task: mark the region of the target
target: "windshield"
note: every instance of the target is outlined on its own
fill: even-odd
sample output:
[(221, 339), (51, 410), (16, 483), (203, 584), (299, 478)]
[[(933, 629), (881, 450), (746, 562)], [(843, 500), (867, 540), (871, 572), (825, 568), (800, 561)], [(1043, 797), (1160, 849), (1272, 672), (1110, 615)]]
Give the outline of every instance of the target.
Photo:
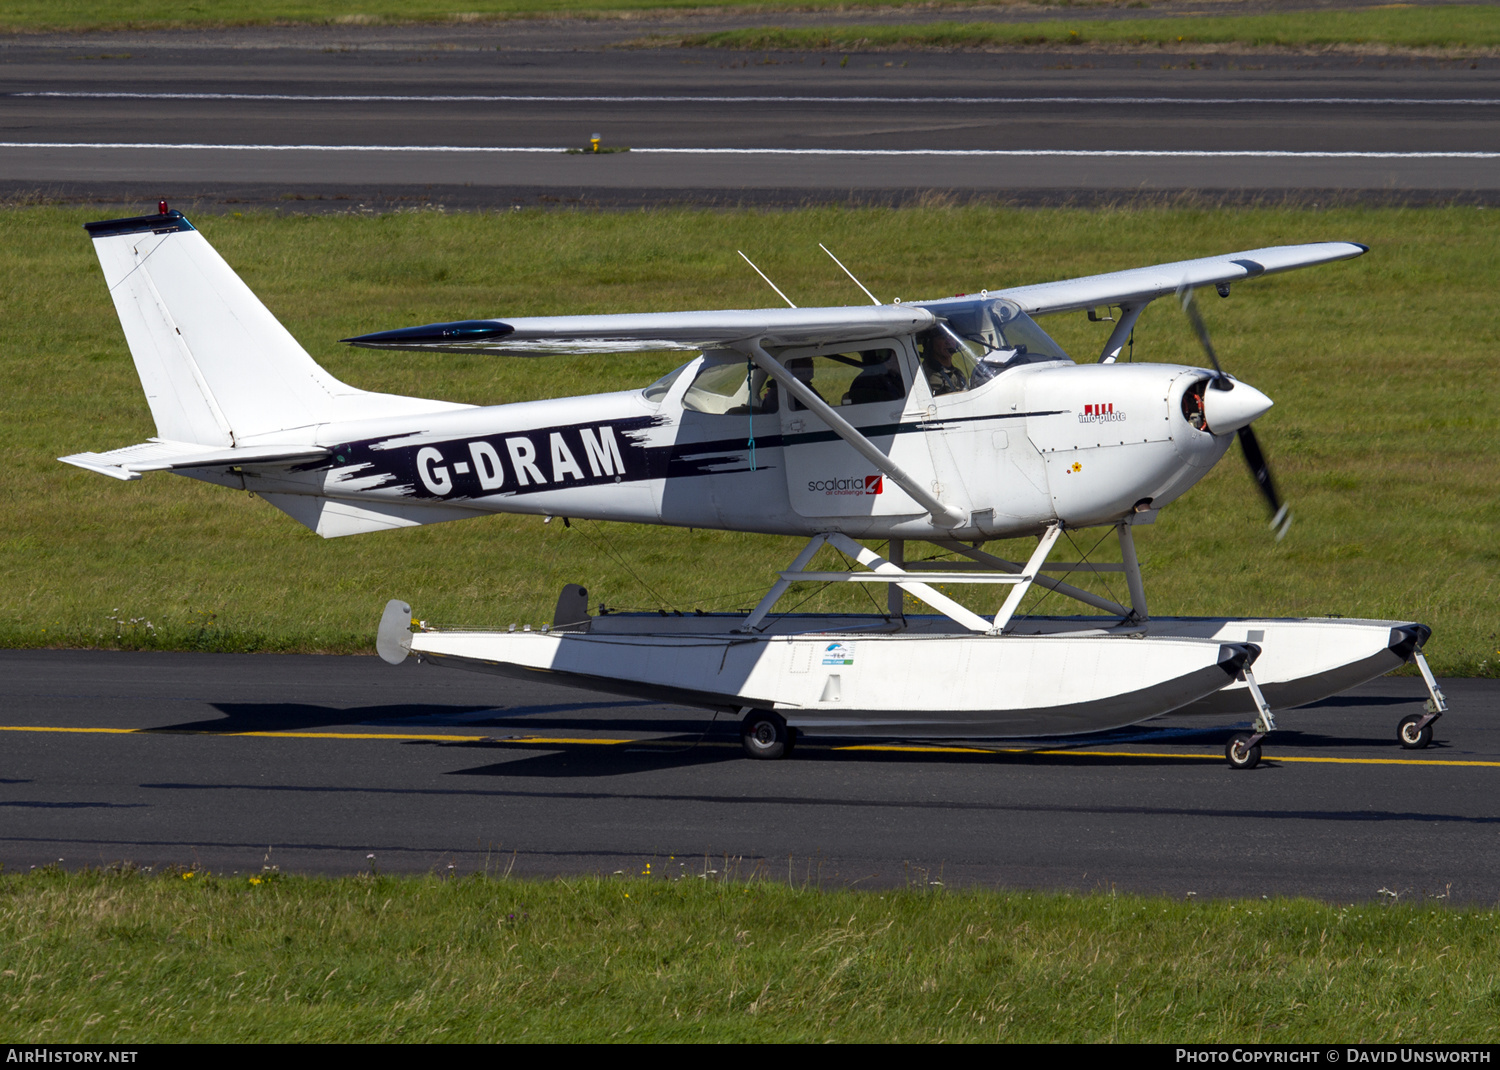
[(1016, 303), (1004, 298), (981, 297), (952, 299), (922, 305), (944, 319), (948, 330), (968, 344), (964, 347), (996, 371), (1022, 364), (1071, 360), (1061, 346), (1047, 335)]

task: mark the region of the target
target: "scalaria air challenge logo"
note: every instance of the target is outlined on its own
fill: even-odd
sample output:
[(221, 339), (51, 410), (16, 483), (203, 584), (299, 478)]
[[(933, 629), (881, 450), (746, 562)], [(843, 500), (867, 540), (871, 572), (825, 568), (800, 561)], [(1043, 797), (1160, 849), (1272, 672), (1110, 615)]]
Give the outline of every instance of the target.
[(808, 481), (808, 492), (835, 496), (856, 495), (878, 495), (883, 493), (883, 476), (873, 475), (834, 478)]

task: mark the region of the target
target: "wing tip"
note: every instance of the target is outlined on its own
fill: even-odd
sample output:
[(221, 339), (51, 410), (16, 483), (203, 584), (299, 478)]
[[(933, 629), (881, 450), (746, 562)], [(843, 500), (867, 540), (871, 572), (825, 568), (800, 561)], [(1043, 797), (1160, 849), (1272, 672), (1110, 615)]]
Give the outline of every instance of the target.
[(381, 331), (342, 339), (343, 343), (362, 348), (391, 348), (455, 346), (491, 341), (514, 333), (514, 326), (497, 320), (467, 320), (435, 323), (412, 327)]

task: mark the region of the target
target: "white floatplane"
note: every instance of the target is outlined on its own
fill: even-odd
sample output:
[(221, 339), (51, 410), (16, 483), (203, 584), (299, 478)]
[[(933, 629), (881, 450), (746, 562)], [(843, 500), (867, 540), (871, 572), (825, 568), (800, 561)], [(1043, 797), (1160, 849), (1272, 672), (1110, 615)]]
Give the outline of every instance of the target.
[[(746, 752), (761, 758), (787, 754), (800, 732), (904, 737), (993, 738), (1080, 734), (1137, 723), (1173, 710), (1253, 716), (1254, 731), (1236, 735), (1225, 749), (1232, 766), (1254, 766), (1276, 710), (1315, 701), (1415, 660), (1431, 692), (1427, 711), (1401, 721), (1402, 746), (1425, 746), (1446, 703), (1421, 654), (1430, 629), (1413, 621), (1150, 618), (1132, 534), (1202, 478), (1238, 437), (1280, 535), (1290, 520), (1250, 426), (1272, 400), (1219, 368), (1191, 292), (1364, 254), (1365, 246), (1340, 242), (1278, 247), (926, 302), (850, 306), (471, 320), (384, 331), (345, 340), (356, 347), (527, 356), (681, 350), (695, 355), (644, 390), (484, 407), (359, 391), (320, 368), (183, 216), (162, 204), (159, 214), (87, 224), (159, 432), (145, 444), (60, 459), (123, 480), (162, 470), (255, 493), (326, 538), (505, 512), (796, 535), (807, 542), (750, 613), (677, 616), (589, 613), (585, 588), (565, 587), (552, 624), (539, 631), (414, 630), (409, 605), (393, 599), (379, 627), (378, 652), (393, 664), (407, 657), (506, 675), (546, 674), (565, 683), (739, 713)], [(1145, 305), (1177, 293), (1214, 367), (1117, 362)], [(775, 615), (774, 608), (793, 582), (877, 583), (888, 590), (881, 615)], [(1031, 318), (1037, 314), (1117, 308), (1098, 362), (1077, 365)], [(1120, 564), (1048, 563), (1064, 529), (1114, 528)], [(1080, 601), (1100, 616), (1021, 618), (1016, 610), (1034, 585)], [(1009, 586), (999, 612), (982, 616), (936, 588), (972, 584)], [(1128, 605), (1047, 574), (1123, 572)], [(989, 540), (1036, 537), (1029, 561), (1008, 561), (984, 551)], [(858, 564), (840, 572), (808, 569), (825, 544)], [(904, 612), (908, 593), (936, 612), (918, 617)], [(926, 544), (948, 556), (938, 561), (910, 552)]]

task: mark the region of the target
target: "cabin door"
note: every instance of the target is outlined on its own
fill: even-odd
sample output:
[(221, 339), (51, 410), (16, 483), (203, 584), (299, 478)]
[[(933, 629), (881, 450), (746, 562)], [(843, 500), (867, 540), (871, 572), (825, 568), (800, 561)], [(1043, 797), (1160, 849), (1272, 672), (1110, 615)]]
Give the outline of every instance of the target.
[[(791, 374), (799, 378), (913, 477), (928, 482), (934, 481), (932, 459), (917, 419), (922, 409), (909, 412), (913, 359), (903, 340), (891, 339), (835, 351), (830, 347), (785, 352), (778, 358)], [(835, 433), (821, 418), (778, 390), (773, 381), (765, 385), (765, 408), (776, 405), (780, 416), (785, 473), (792, 509), (804, 517), (884, 516), (922, 514), (926, 511)]]

